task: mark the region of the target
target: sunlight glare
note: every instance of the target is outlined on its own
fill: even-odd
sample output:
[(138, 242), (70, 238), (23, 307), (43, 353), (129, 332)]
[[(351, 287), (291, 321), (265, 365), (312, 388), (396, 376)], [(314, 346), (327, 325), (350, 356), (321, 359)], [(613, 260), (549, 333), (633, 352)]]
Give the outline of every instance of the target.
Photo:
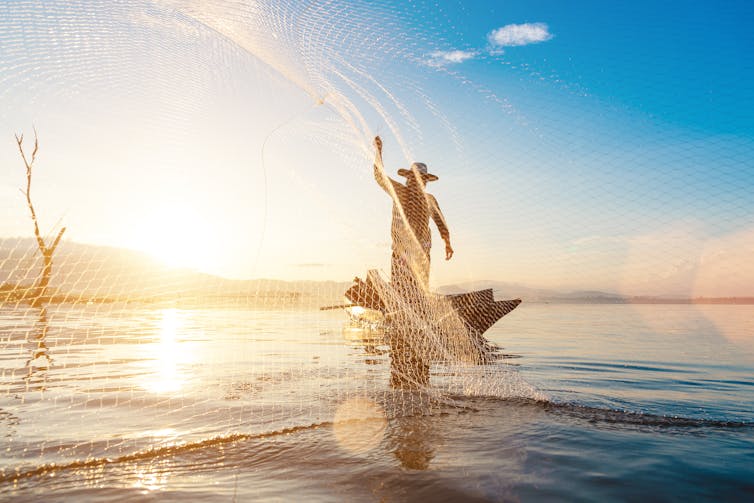
[(146, 252), (167, 266), (177, 268), (188, 268), (204, 270), (210, 267), (215, 260), (218, 251), (216, 246), (217, 240), (211, 224), (203, 217), (188, 205), (173, 204), (160, 206), (152, 212), (153, 217), (141, 229), (139, 235), (135, 237), (136, 247)]
[(145, 383), (144, 388), (152, 392), (161, 394), (176, 392), (184, 386), (186, 377), (180, 368), (193, 360), (190, 343), (178, 339), (177, 335), (183, 327), (185, 315), (173, 308), (162, 310), (162, 317), (159, 323), (159, 340), (155, 343), (149, 345), (148, 349), (147, 362), (151, 371), (147, 376), (149, 380)]
[(151, 492), (162, 490), (166, 488), (173, 471), (174, 462), (168, 458), (155, 461), (149, 461), (142, 466), (137, 464), (135, 468), (135, 482), (132, 486), (137, 489), (142, 489), (141, 494), (145, 495)]

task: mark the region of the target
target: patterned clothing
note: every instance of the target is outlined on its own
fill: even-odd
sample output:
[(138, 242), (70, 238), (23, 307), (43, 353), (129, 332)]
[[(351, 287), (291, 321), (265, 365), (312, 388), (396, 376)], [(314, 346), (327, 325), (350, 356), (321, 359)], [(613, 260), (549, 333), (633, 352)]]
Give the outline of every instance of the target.
[(374, 173), (376, 181), (393, 199), (391, 235), (392, 239), (391, 280), (395, 287), (403, 289), (421, 288), (425, 292), (428, 288), (430, 261), (431, 235), (429, 225), (430, 218), (434, 221), (443, 239), (449, 242), (449, 230), (435, 197), (425, 191), (419, 183), (409, 182), (405, 185), (389, 177), (375, 165)]

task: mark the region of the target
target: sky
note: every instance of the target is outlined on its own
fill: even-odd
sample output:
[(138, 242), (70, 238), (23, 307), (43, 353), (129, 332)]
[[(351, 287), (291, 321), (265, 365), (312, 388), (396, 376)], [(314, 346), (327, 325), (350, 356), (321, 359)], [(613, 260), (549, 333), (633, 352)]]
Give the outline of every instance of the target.
[(490, 279), (544, 288), (605, 290), (636, 295), (754, 296), (754, 112), (753, 7), (746, 2), (634, 2), (608, 6), (602, 2), (315, 2), (137, 1), (112, 4), (21, 0), (0, 3), (0, 213), (0, 236), (32, 235), (23, 195), (24, 173), (13, 134), (24, 132), (28, 149), (37, 128), (41, 145), (34, 173), (33, 195), (44, 231), (66, 225), (66, 240), (140, 250), (169, 264), (236, 278), (347, 280), (372, 268), (389, 270), (391, 202), (372, 180), (372, 136), (384, 139), (386, 169), (393, 174), (413, 161), (425, 161), (440, 180), (429, 185), (448, 221), (456, 255), (446, 263), (439, 234), (434, 233), (431, 285)]

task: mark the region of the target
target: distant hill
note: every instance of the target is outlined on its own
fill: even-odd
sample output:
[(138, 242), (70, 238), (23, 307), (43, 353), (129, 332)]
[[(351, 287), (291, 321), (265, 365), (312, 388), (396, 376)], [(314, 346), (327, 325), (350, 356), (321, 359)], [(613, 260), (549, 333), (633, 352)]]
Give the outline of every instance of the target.
[(489, 280), (479, 280), (442, 286), (438, 288), (438, 292), (448, 294), (460, 293), (491, 288), (498, 299), (509, 298), (521, 298), (522, 300), (533, 301), (540, 300), (548, 297), (554, 292), (550, 290), (536, 289), (513, 283)]
[(508, 299), (519, 298), (526, 302), (535, 303), (573, 303), (596, 304), (754, 304), (754, 297), (727, 297), (723, 298), (707, 297), (697, 297), (693, 298), (676, 295), (652, 296), (628, 296), (615, 293), (592, 290), (564, 291), (530, 288), (519, 284), (488, 280), (483, 280), (443, 286), (437, 290), (441, 293), (450, 294), (492, 288), (496, 299)]
[(440, 287), (438, 291), (449, 294), (491, 288), (498, 299), (511, 298), (519, 298), (528, 302), (579, 302), (612, 303), (624, 302), (630, 298), (618, 294), (606, 292), (585, 290), (564, 292), (555, 290), (530, 288), (516, 283), (511, 283), (489, 280), (467, 282)]
[[(186, 269), (175, 269), (164, 266), (144, 253), (131, 250), (75, 243), (63, 240), (55, 254), (49, 294), (56, 296), (56, 301), (103, 302), (125, 301), (179, 303), (183, 305), (199, 305), (283, 307), (287, 306), (312, 307), (342, 303), (344, 291), (350, 286), (350, 282), (322, 281), (287, 281), (268, 279), (238, 280), (223, 278)], [(442, 286), (437, 292), (449, 294), (491, 288), (498, 300), (518, 298), (531, 303), (585, 303), (608, 304), (644, 303), (661, 304), (698, 303), (715, 304), (754, 304), (754, 297), (724, 298), (685, 298), (678, 296), (626, 296), (610, 292), (586, 290), (578, 291), (563, 291), (531, 288), (520, 284), (489, 280), (482, 280)], [(41, 261), (35, 240), (31, 238), (0, 238), (0, 300), (17, 302), (34, 283), (40, 271)]]
[[(329, 281), (303, 281), (293, 282), (265, 279), (243, 280), (227, 279), (186, 269), (175, 269), (164, 266), (144, 253), (117, 248), (89, 245), (63, 241), (55, 254), (50, 286), (53, 293), (64, 294), (73, 300), (77, 298), (104, 301), (181, 301), (187, 303), (219, 304), (308, 305), (320, 305), (324, 303), (339, 303), (349, 283)], [(0, 238), (0, 284), (7, 291), (11, 287), (30, 287), (40, 272), (41, 262), (36, 243), (32, 238)]]

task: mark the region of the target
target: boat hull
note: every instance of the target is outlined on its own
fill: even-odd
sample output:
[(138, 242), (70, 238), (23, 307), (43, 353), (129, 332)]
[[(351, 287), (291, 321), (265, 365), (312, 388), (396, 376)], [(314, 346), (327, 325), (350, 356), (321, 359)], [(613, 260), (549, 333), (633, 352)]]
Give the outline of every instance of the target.
[[(427, 294), (437, 299), (438, 303), (448, 305), (457, 315), (471, 334), (478, 336), (483, 334), (504, 316), (512, 311), (521, 303), (521, 299), (501, 300), (495, 300), (492, 288), (476, 291), (449, 295)], [(345, 297), (353, 304), (360, 307), (380, 312), (388, 318), (394, 317), (395, 313), (391, 312), (387, 307), (396, 304), (388, 298), (393, 290), (389, 283), (385, 282), (375, 270), (369, 270), (366, 281), (356, 277), (354, 283), (345, 293)], [(413, 303), (409, 298), (403, 305), (409, 309)], [(448, 302), (443, 303), (443, 299)]]

